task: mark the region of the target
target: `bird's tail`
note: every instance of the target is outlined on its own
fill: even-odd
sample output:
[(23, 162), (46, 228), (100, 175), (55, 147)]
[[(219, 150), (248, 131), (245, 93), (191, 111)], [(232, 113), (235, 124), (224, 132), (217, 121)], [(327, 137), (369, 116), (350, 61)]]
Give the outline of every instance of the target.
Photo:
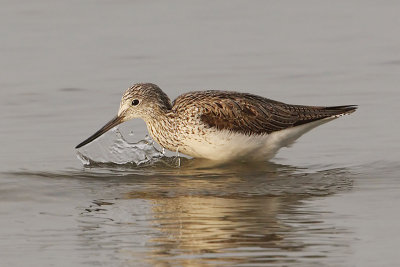
[(341, 106), (331, 106), (327, 107), (315, 106), (295, 106), (294, 110), (297, 115), (300, 119), (293, 125), (296, 126), (323, 119), (328, 118), (335, 118), (355, 112), (357, 108), (357, 105), (345, 105)]
[(341, 106), (335, 106), (325, 107), (321, 108), (321, 111), (328, 114), (331, 114), (331, 116), (339, 116), (353, 113), (354, 112), (355, 112), (358, 107), (357, 105), (345, 105)]

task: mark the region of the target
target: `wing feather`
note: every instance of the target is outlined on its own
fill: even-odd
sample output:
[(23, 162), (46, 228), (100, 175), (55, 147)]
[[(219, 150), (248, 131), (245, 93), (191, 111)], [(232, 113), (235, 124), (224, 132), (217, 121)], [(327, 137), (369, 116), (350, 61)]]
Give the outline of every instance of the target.
[(174, 101), (172, 110), (176, 112), (187, 112), (192, 107), (196, 107), (199, 112), (200, 120), (208, 127), (223, 130), (227, 130), (248, 135), (253, 134), (267, 134), (325, 118), (354, 112), (357, 107), (353, 105), (347, 106), (324, 107), (318, 106), (311, 106), (293, 105), (287, 104), (262, 97), (250, 94), (234, 92), (216, 91), (205, 91), (193, 92), (182, 95)]

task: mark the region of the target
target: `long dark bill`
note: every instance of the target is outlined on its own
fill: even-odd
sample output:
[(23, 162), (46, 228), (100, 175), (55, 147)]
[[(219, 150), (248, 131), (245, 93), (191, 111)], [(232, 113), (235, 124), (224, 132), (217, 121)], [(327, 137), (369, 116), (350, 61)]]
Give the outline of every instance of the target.
[(103, 134), (111, 129), (116, 126), (123, 122), (123, 116), (116, 116), (106, 124), (99, 130), (96, 132), (91, 136), (79, 144), (75, 147), (77, 149), (91, 142), (99, 137)]

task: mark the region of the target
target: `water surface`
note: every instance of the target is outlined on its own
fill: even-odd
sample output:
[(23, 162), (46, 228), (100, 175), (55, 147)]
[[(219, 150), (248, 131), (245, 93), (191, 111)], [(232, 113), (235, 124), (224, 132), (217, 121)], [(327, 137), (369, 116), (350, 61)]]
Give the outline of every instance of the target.
[[(4, 1), (0, 10), (1, 61), (0, 98), (0, 266), (15, 266), (395, 266), (398, 262), (400, 184), (398, 105), (400, 98), (400, 37), (398, 33), (400, 5), (397, 1), (337, 1), (329, 3), (314, 1), (228, 1), (189, 3), (183, 1), (153, 2), (131, 1), (42, 1)], [(293, 147), (282, 150), (272, 161), (252, 164), (238, 163), (217, 166), (198, 160), (183, 159), (179, 168), (175, 158), (162, 158), (156, 163), (136, 165), (94, 164), (86, 167), (77, 159), (74, 147), (115, 115), (122, 92), (134, 82), (155, 82), (172, 98), (190, 90), (217, 89), (247, 92), (294, 104), (323, 105), (359, 104), (359, 111), (322, 126), (302, 137)], [(143, 122), (136, 119), (119, 127), (125, 139), (133, 143), (144, 140), (147, 132)], [(112, 132), (85, 148), (102, 154), (113, 139)], [(146, 144), (142, 143), (133, 157), (144, 158)]]

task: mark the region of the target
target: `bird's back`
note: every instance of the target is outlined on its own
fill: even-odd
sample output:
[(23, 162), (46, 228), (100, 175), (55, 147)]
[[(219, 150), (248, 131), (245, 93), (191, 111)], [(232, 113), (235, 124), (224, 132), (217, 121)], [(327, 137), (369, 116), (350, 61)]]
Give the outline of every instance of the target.
[(331, 117), (336, 117), (354, 112), (357, 107), (353, 105), (322, 107), (324, 106), (313, 106), (295, 105), (287, 104), (259, 96), (251, 94), (235, 92), (208, 90), (210, 91), (199, 91), (187, 93), (180, 96), (174, 101), (172, 110), (179, 113), (188, 112), (194, 108), (198, 111), (198, 115), (203, 123), (208, 127), (248, 135), (260, 135), (267, 134)]

